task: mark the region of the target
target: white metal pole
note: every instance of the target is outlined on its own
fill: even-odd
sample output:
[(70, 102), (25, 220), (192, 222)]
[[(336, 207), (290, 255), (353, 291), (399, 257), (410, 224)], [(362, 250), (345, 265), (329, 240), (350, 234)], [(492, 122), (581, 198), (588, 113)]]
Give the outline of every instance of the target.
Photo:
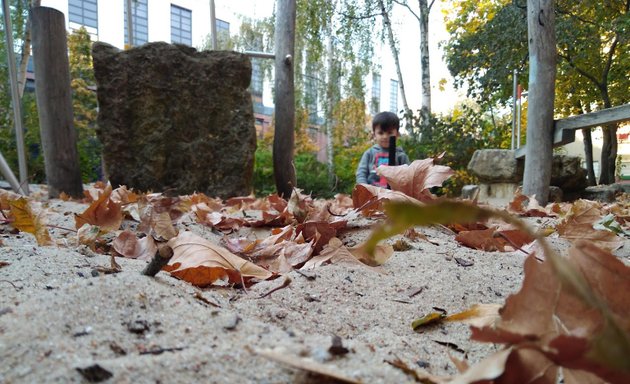
[(215, 4), (214, 0), (210, 0), (209, 2), (210, 8), (210, 13), (211, 35), (211, 46), (212, 50), (216, 50), (217, 48), (217, 40), (216, 21), (215, 8)]
[[(17, 82), (17, 73), (16, 62), (12, 32), (12, 26), (10, 16), (10, 10), (8, 0), (2, 0), (7, 52), (10, 79), (12, 103), (13, 105), (14, 121), (17, 146), (19, 170), (21, 190), (23, 194), (28, 195), (28, 176), (25, 152), (22, 121), (21, 104)], [(2, 172), (7, 176), (3, 169)], [(7, 164), (7, 169), (10, 170)]]
[(517, 116), (516, 118), (517, 110), (516, 112), (517, 107), (516, 103), (517, 85), (517, 71), (515, 68), (513, 71), (513, 91), (512, 116), (512, 120), (511, 143), (511, 149), (514, 150), (516, 145), (515, 134), (516, 124)]

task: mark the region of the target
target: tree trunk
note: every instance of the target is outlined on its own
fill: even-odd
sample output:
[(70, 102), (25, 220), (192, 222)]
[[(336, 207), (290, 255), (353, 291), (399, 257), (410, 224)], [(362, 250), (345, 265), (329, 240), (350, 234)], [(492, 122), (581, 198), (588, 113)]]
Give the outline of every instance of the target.
[(333, 94), (333, 88), (335, 83), (334, 74), (334, 48), (332, 34), (329, 32), (328, 51), (328, 77), (326, 97), (326, 135), (327, 143), (326, 141), (327, 158), (328, 172), (329, 186), (333, 189), (335, 181), (334, 164), (334, 155), (333, 130), (333, 109), (334, 105)]
[(295, 103), (294, 76), (294, 55), (296, 8), (296, 0), (277, 0), (275, 36), (275, 130), (273, 148), (273, 162), (275, 183), (279, 195), (288, 200), (296, 183), (295, 168), (293, 162), (294, 149)]
[(601, 163), (599, 184), (611, 184), (615, 182), (615, 175), (617, 151), (617, 137), (616, 139), (617, 128), (617, 124), (610, 124), (602, 127), (603, 133), (603, 141), (601, 153)]
[(556, 75), (556, 48), (554, 10), (554, 0), (528, 0), (527, 4), (528, 20), (528, 33), (530, 66), (529, 73), (529, 106), (527, 116), (528, 125), (527, 134), (527, 147), (523, 185), (523, 193), (527, 195), (535, 195), (538, 202), (542, 205), (546, 205), (549, 195), (553, 151), (552, 146), (555, 79)]
[(583, 128), (582, 131), (584, 142), (584, 147), (585, 159), (587, 171), (587, 181), (589, 186), (594, 186), (597, 184), (594, 171), (593, 164), (593, 152), (592, 143), (591, 128)]
[[(379, 5), (383, 19), (391, 51), (393, 56), (397, 74), (403, 107), (405, 114), (411, 116), (411, 112), (408, 106), (402, 75), (400, 67), (398, 51), (394, 37), (393, 33), (390, 19), (384, 4), (384, 0), (378, 0)], [(392, 111), (396, 113), (399, 111)]]
[(421, 124), (426, 127), (429, 123), (429, 119), (431, 112), (431, 92), (430, 69), (429, 38), (429, 14), (430, 10), (427, 4), (427, 0), (419, 0), (420, 18), (420, 45), (421, 67), (421, 81), (422, 87), (421, 110)]
[(82, 197), (83, 191), (77, 151), (77, 135), (73, 123), (73, 117), (67, 42), (64, 15), (55, 9), (46, 7), (36, 7), (31, 10), (34, 65), (37, 78), (36, 83), (36, 95), (40, 125), (41, 139), (45, 163), (45, 168), (50, 198), (58, 197), (62, 191), (73, 197)]
[(20, 99), (22, 97), (24, 92), (26, 81), (27, 67), (30, 56), (31, 50), (31, 24), (32, 24), (30, 16), (31, 9), (35, 7), (39, 7), (41, 4), (41, 0), (33, 0), (30, 7), (29, 11), (29, 15), (24, 33), (22, 50), (21, 54), (19, 70), (18, 75), (18, 83)]

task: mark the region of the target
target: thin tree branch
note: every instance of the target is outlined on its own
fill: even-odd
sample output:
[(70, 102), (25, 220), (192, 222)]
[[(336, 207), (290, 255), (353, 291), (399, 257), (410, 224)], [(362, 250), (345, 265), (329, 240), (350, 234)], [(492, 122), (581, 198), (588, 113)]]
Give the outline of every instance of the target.
[(431, 11), (433, 4), (434, 6), (435, 0), (432, 0), (430, 4), (429, 4), (427, 8), (429, 12)]
[(614, 36), (613, 42), (609, 50), (606, 64), (602, 75), (602, 79), (604, 83), (607, 83), (608, 74), (609, 74), (612, 64), (613, 58), (615, 54), (616, 49), (618, 42), (618, 34), (615, 34), (615, 38)]
[(568, 54), (563, 54), (562, 52), (558, 52), (558, 56), (566, 60), (569, 65), (577, 71), (577, 72), (585, 77), (594, 83), (597, 87), (601, 89), (602, 85), (600, 81), (591, 74), (587, 72), (581, 68), (577, 66), (570, 56)]
[(397, 0), (393, 0), (393, 2), (399, 5), (406, 7), (413, 16), (419, 21), (420, 21), (420, 17), (414, 12), (408, 4), (407, 1), (402, 2)]

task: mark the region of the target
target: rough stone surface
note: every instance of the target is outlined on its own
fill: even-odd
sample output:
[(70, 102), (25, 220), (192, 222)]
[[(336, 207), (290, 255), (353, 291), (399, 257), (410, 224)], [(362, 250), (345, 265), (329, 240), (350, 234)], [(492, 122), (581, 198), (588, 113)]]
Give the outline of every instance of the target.
[(482, 183), (478, 185), (479, 191), (477, 195), (477, 201), (481, 203), (486, 203), (499, 206), (506, 205), (512, 200), (520, 187), (519, 183)]
[(602, 202), (609, 203), (615, 201), (615, 197), (617, 189), (611, 186), (601, 185), (599, 186), (594, 186), (588, 187), (582, 192), (582, 197), (589, 200), (594, 200)]
[(617, 192), (622, 193), (630, 193), (630, 182), (617, 182), (619, 183), (612, 184), (611, 187), (615, 188)]
[(548, 201), (550, 202), (554, 202), (558, 203), (563, 201), (563, 195), (564, 197), (563, 191), (562, 189), (556, 186), (550, 186), (549, 189), (549, 197)]
[(252, 103), (248, 88), (251, 77), (251, 64), (247, 56), (234, 52), (218, 51), (198, 51), (188, 46), (158, 42), (123, 51), (105, 43), (98, 42), (93, 45), (94, 70), (98, 86), (99, 113), (98, 120), (98, 135), (104, 146), (103, 152), (108, 176), (114, 186), (121, 184), (141, 190), (171, 190), (177, 194), (187, 194), (196, 191), (225, 198), (232, 196), (247, 195), (251, 192), (256, 141)]
[(524, 162), (518, 161), (515, 157), (515, 151), (500, 149), (483, 149), (475, 151), (468, 165), (468, 170), (476, 176), (483, 183), (516, 183), (522, 180), (524, 167)]
[(587, 187), (587, 172), (581, 165), (581, 158), (576, 156), (558, 155), (553, 155), (552, 174), (550, 185), (560, 187), (564, 193), (570, 192), (581, 191)]

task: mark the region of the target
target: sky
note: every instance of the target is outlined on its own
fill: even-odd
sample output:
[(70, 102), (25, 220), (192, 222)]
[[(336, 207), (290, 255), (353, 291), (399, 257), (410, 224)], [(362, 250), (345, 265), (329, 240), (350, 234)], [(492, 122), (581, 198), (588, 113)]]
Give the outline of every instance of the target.
[[(420, 109), (421, 103), (420, 59), (419, 48), (419, 26), (417, 20), (409, 11), (402, 7), (396, 6), (391, 17), (394, 33), (400, 42), (399, 49), (399, 57), (406, 95), (409, 106), (414, 111)], [(443, 60), (443, 54), (438, 45), (448, 37), (444, 24), (441, 1), (436, 1), (430, 13), (429, 28), (429, 41), (432, 96), (432, 109), (434, 113), (445, 113), (453, 109), (456, 103), (465, 97), (465, 92), (453, 89), (453, 81)], [(275, 5), (274, 0), (215, 0), (216, 17), (230, 22), (232, 34), (238, 30), (239, 21), (237, 15), (241, 14), (252, 18), (263, 18), (271, 15)], [(380, 60), (383, 66), (381, 74), (383, 91), (387, 90), (388, 78), (397, 79), (394, 62), (389, 46), (386, 44), (378, 50), (376, 60)], [(438, 84), (441, 79), (446, 79), (445, 91), (439, 91)], [(400, 97), (398, 107), (402, 107)], [(411, 2), (415, 7), (417, 2)], [(270, 101), (269, 97), (264, 98)]]

